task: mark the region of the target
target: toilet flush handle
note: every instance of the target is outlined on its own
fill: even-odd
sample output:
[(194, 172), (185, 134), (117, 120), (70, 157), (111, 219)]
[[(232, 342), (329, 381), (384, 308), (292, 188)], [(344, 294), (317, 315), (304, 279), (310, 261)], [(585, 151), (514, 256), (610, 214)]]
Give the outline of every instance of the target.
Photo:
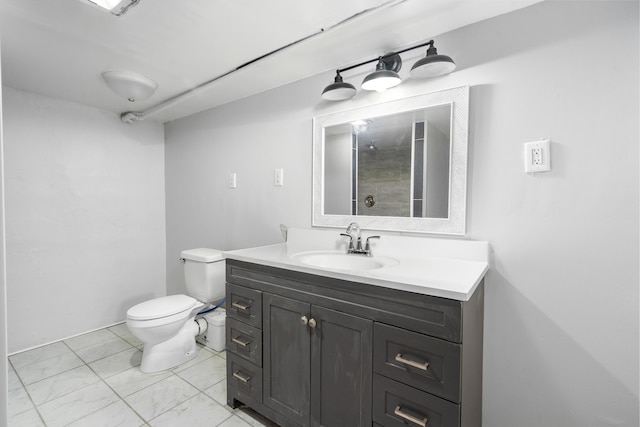
[(186, 262), (185, 258), (179, 258), (179, 261), (183, 264), (187, 263)]

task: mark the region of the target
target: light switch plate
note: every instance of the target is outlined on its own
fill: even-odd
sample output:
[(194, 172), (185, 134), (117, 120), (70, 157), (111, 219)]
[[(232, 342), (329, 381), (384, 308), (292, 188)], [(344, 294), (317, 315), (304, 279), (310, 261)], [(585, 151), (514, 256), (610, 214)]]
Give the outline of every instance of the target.
[(283, 186), (284, 184), (284, 172), (282, 168), (279, 168), (274, 170), (274, 185), (277, 186)]

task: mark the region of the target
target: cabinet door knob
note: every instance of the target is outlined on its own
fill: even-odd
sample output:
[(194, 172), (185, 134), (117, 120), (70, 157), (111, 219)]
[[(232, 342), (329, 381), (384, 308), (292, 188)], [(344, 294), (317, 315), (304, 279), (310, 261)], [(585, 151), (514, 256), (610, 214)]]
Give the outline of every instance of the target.
[(303, 325), (307, 325), (309, 322), (309, 318), (308, 320), (307, 316), (302, 316), (300, 320), (301, 320), (301, 324)]
[(317, 324), (316, 320), (313, 318), (311, 318), (308, 323), (311, 328), (315, 328)]

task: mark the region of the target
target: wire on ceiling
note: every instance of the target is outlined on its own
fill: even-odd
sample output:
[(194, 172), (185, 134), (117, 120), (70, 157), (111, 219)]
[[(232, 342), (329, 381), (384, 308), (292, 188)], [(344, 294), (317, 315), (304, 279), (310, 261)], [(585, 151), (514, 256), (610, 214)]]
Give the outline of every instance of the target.
[(121, 120), (126, 123), (132, 123), (135, 121), (141, 121), (161, 112), (182, 101), (193, 94), (206, 88), (215, 82), (260, 61), (303, 42), (333, 30), (346, 24), (378, 11), (399, 5), (408, 0), (390, 0), (380, 5), (364, 10), (346, 18), (326, 28), (322, 28), (315, 32), (276, 49), (242, 64), (233, 69), (172, 97), (165, 100), (143, 112), (125, 112), (121, 113)]

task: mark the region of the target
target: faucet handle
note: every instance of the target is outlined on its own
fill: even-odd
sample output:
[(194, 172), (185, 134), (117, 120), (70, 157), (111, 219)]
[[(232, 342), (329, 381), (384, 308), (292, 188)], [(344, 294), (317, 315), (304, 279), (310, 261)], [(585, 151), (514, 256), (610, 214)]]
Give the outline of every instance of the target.
[(349, 248), (347, 249), (351, 250), (354, 249), (353, 238), (354, 237), (350, 234), (344, 233), (340, 233), (341, 236), (349, 237), (350, 241), (349, 242)]
[(381, 236), (377, 235), (375, 236), (371, 236), (367, 237), (366, 241), (365, 250), (366, 251), (370, 251), (370, 239), (380, 239)]

